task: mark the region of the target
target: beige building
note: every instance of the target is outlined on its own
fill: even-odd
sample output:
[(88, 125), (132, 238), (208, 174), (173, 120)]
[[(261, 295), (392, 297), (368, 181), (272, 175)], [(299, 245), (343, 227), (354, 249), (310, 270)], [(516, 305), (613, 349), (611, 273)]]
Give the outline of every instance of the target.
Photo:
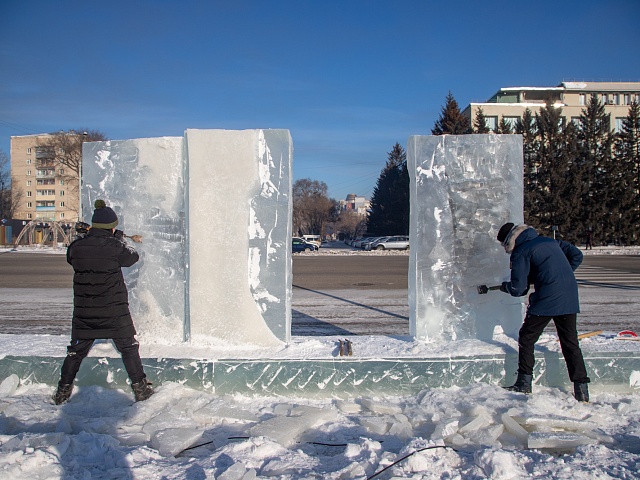
[(48, 134), (37, 134), (39, 135), (12, 136), (10, 150), (12, 185), (20, 188), (23, 193), (21, 201), (14, 214), (14, 218), (26, 220), (34, 220), (39, 219), (46, 221), (76, 222), (78, 220), (80, 191), (78, 178), (74, 172), (54, 161), (53, 151), (45, 146), (48, 138), (52, 136)]
[(486, 123), (489, 129), (495, 130), (502, 117), (513, 127), (528, 107), (534, 115), (548, 102), (557, 107), (561, 107), (564, 121), (570, 121), (577, 122), (591, 95), (596, 94), (605, 107), (605, 111), (611, 115), (611, 127), (615, 132), (620, 131), (623, 119), (627, 117), (630, 105), (633, 101), (640, 103), (640, 82), (563, 82), (557, 87), (506, 87), (502, 88), (484, 103), (470, 103), (463, 112), (472, 122), (476, 117), (477, 111), (481, 107), (486, 119)]

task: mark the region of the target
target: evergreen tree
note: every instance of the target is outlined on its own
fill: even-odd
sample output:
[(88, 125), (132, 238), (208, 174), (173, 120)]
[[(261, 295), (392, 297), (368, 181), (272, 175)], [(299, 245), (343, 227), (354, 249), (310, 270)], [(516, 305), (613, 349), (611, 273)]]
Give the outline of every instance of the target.
[(434, 135), (442, 135), (447, 134), (458, 135), (471, 133), (471, 126), (468, 118), (462, 114), (456, 101), (451, 92), (450, 91), (446, 98), (446, 102), (444, 107), (442, 107), (440, 118), (435, 123), (431, 133)]
[(539, 170), (538, 157), (536, 154), (536, 128), (535, 119), (530, 109), (526, 108), (522, 117), (517, 120), (515, 127), (515, 133), (522, 135), (523, 141), (523, 160), (524, 194), (524, 215), (525, 223), (530, 224), (535, 224), (534, 219), (539, 218), (542, 205), (541, 191), (538, 187), (538, 176)]
[(490, 130), (486, 124), (486, 118), (482, 108), (479, 106), (473, 123), (473, 127), (474, 133), (479, 134), (486, 134), (490, 133)]
[(536, 178), (536, 187), (539, 195), (533, 223), (543, 230), (551, 231), (552, 226), (558, 226), (561, 234), (575, 236), (575, 225), (576, 221), (575, 202), (577, 198), (575, 188), (575, 145), (576, 133), (574, 127), (570, 125), (565, 128), (561, 125), (562, 110), (546, 104), (536, 116), (537, 139), (534, 143), (537, 167)]
[(512, 126), (508, 123), (506, 121), (504, 116), (502, 116), (498, 126), (497, 131), (496, 133), (503, 134), (512, 134), (513, 130)]
[(634, 101), (629, 108), (628, 116), (624, 119), (620, 133), (616, 137), (614, 150), (616, 163), (620, 166), (617, 177), (613, 183), (613, 189), (612, 196), (619, 200), (619, 215), (617, 232), (618, 242), (626, 244), (638, 244), (640, 240), (640, 105)]
[(602, 243), (613, 241), (614, 231), (617, 224), (614, 217), (619, 214), (617, 208), (613, 211), (608, 210), (615, 205), (615, 201), (611, 196), (611, 192), (609, 188), (609, 177), (614, 176), (617, 168), (613, 161), (612, 152), (612, 134), (610, 128), (610, 115), (605, 112), (604, 106), (594, 93), (590, 98), (580, 117), (578, 137), (580, 144), (580, 170), (582, 174), (582, 189), (580, 208), (583, 225), (588, 229), (592, 229), (595, 241)]
[(367, 222), (367, 231), (373, 235), (406, 235), (409, 231), (409, 178), (406, 159), (406, 153), (400, 144), (396, 143), (393, 148), (388, 154), (388, 159), (380, 174), (370, 202), (370, 210)]

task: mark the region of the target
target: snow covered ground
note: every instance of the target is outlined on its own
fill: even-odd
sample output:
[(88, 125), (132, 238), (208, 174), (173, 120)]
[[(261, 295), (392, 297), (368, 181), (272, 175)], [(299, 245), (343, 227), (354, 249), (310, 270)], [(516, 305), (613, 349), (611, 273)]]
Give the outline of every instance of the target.
[[(52, 387), (14, 376), (0, 379), (0, 478), (13, 479), (241, 479), (264, 478), (293, 479), (311, 478), (332, 479), (399, 478), (426, 479), (500, 479), (541, 478), (574, 479), (640, 478), (640, 372), (633, 372), (630, 393), (617, 393), (592, 386), (591, 404), (578, 404), (569, 390), (535, 386), (533, 395), (514, 394), (494, 385), (475, 384), (464, 387), (426, 389), (415, 395), (321, 399), (240, 395), (222, 397), (176, 383), (162, 383), (149, 401), (134, 404), (130, 390), (89, 386), (77, 387), (69, 403), (58, 407), (51, 402)], [(0, 351), (31, 355), (59, 353), (62, 357), (67, 337), (0, 335)], [(383, 346), (395, 355), (462, 354), (475, 346), (458, 344), (458, 353), (415, 343), (408, 352), (406, 340), (388, 337), (369, 338), (362, 347), (356, 345), (358, 355), (375, 357)], [(329, 351), (336, 338), (298, 339), (280, 353), (281, 358), (311, 358)], [(143, 355), (176, 356), (175, 347), (143, 345)], [(603, 336), (583, 340), (584, 349), (600, 350), (615, 343)], [(620, 342), (618, 348), (637, 351), (639, 342)], [(113, 347), (103, 343), (93, 353), (104, 356)], [(551, 348), (558, 347), (551, 337), (541, 339)]]

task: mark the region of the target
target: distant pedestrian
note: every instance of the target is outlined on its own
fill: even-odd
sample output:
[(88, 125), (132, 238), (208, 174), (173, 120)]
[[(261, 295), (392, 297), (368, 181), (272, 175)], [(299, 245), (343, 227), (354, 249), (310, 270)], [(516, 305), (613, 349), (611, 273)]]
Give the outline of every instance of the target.
[(586, 244), (585, 249), (588, 250), (593, 248), (592, 243), (593, 237), (593, 233), (591, 229), (588, 229), (586, 233)]
[(61, 369), (61, 378), (53, 398), (55, 404), (62, 404), (70, 398), (73, 388), (73, 383), (83, 360), (88, 354), (96, 339), (111, 339), (122, 358), (124, 365), (132, 384), (135, 400), (140, 401), (148, 399), (154, 392), (146, 377), (139, 353), (139, 344), (135, 338), (136, 332), (128, 307), (128, 294), (121, 268), (133, 266), (140, 258), (133, 247), (127, 245), (123, 232), (114, 228), (119, 224), (116, 213), (101, 200), (96, 200), (91, 228), (83, 235), (70, 244), (67, 250), (67, 262), (74, 268), (74, 305), (70, 346), (67, 347), (67, 354)]
[(519, 348), (518, 373), (516, 383), (506, 389), (518, 392), (531, 393), (533, 369), (535, 361), (534, 352), (535, 344), (550, 321), (554, 321), (570, 378), (574, 385), (574, 397), (581, 402), (589, 402), (588, 386), (589, 380), (579, 343), (577, 329), (577, 314), (579, 310), (578, 286), (574, 273), (575, 269), (581, 264), (583, 256), (579, 249), (567, 242), (539, 236), (535, 229), (529, 226), (507, 223), (500, 228), (497, 238), (510, 256), (511, 280), (502, 284), (501, 290), (515, 297), (525, 296), (532, 282), (535, 290), (529, 297), (529, 307), (518, 337)]

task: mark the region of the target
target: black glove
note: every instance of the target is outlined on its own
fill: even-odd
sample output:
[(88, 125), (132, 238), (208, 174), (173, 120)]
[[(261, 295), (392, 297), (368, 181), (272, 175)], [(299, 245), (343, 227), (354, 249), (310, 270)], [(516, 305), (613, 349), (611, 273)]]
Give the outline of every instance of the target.
[(119, 230), (115, 230), (114, 235), (116, 238), (122, 241), (124, 241), (124, 239), (125, 235), (123, 231)]
[(505, 281), (504, 283), (503, 281), (500, 287), (500, 290), (501, 292), (510, 293), (508, 289), (508, 282)]

